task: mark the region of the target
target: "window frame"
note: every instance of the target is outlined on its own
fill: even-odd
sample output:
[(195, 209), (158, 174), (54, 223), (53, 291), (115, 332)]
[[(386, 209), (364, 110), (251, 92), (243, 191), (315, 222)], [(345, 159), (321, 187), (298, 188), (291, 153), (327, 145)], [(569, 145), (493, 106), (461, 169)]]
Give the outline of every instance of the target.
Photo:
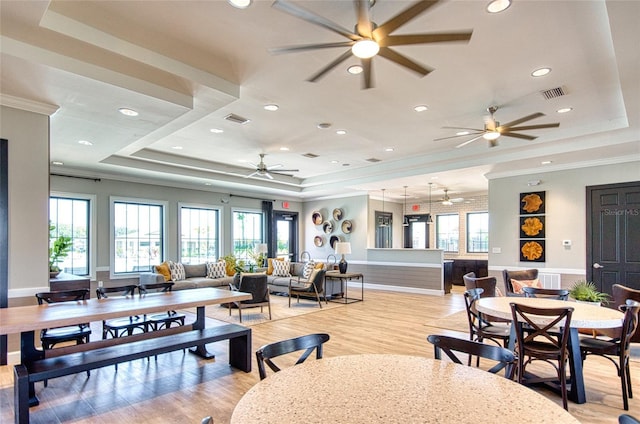
[(232, 208), (231, 213), (231, 218), (230, 235), (231, 253), (238, 259), (246, 260), (251, 258), (240, 257), (236, 255), (235, 242), (235, 214), (240, 212), (241, 213), (247, 213), (260, 215), (261, 219), (260, 239), (259, 243), (265, 243), (265, 230), (266, 218), (264, 213), (261, 209), (249, 208), (244, 208), (240, 207), (238, 208)]
[(141, 205), (160, 206), (162, 211), (161, 227), (162, 235), (162, 257), (158, 259), (159, 263), (165, 262), (167, 251), (167, 220), (168, 202), (149, 199), (127, 197), (113, 196), (109, 196), (110, 216), (109, 223), (110, 243), (110, 262), (109, 267), (110, 279), (121, 279), (134, 277), (139, 275), (141, 271), (121, 272), (115, 273), (115, 203), (133, 203)]
[(446, 253), (454, 253), (458, 254), (460, 251), (460, 224), (459, 226), (460, 214), (457, 212), (453, 213), (448, 213), (436, 214), (436, 218), (435, 222), (436, 226), (435, 231), (435, 247), (441, 250), (439, 240), (440, 242), (440, 230), (439, 232), (440, 224), (440, 217), (448, 217), (455, 216), (458, 224), (457, 237), (457, 250), (451, 250), (441, 249)]
[(216, 230), (217, 242), (217, 246), (216, 259), (218, 260), (221, 258), (223, 250), (222, 226), (223, 213), (221, 208), (211, 205), (191, 203), (185, 203), (179, 202), (178, 205), (178, 226), (177, 224), (178, 260), (183, 263), (182, 254), (182, 209), (198, 209), (211, 211), (215, 211), (217, 214)]
[[(488, 253), (489, 249), (489, 243), (488, 239), (489, 233), (489, 211), (471, 211), (466, 213), (466, 253)], [(471, 250), (470, 247), (472, 239), (471, 234), (470, 228), (469, 221), (471, 215), (486, 215), (486, 226), (487, 230), (486, 233), (479, 232), (478, 234), (486, 234), (487, 240), (486, 246), (486, 250)]]
[[(49, 196), (49, 202), (52, 197), (76, 200), (87, 200), (89, 209), (88, 218), (89, 221), (87, 225), (88, 233), (88, 245), (89, 253), (87, 256), (89, 263), (88, 272), (87, 276), (94, 281), (96, 280), (97, 262), (97, 245), (96, 241), (97, 227), (97, 223), (96, 198), (95, 194), (78, 193), (55, 191), (50, 191)], [(50, 216), (49, 203), (47, 203), (48, 217)]]

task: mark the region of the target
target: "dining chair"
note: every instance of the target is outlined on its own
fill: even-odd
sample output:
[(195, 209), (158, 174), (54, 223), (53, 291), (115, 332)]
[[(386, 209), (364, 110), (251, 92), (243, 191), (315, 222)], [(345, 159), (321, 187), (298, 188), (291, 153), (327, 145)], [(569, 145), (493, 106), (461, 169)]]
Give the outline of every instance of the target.
[(316, 359), (321, 359), (323, 355), (323, 344), (327, 342), (330, 338), (329, 334), (323, 333), (315, 333), (267, 344), (259, 348), (256, 352), (256, 356), (260, 378), (261, 380), (267, 378), (265, 363), (274, 373), (281, 370), (271, 359), (291, 353), (299, 351), (304, 349), (304, 351), (295, 364), (296, 365), (304, 362), (315, 349), (316, 353)]
[(474, 356), (492, 360), (499, 362), (488, 370), (488, 372), (497, 373), (503, 369), (505, 370), (505, 377), (510, 380), (513, 379), (517, 362), (516, 357), (512, 351), (506, 348), (458, 338), (440, 335), (428, 335), (427, 340), (434, 345), (434, 355), (435, 359), (441, 360), (441, 351), (444, 351), (447, 356), (456, 364), (463, 364), (454, 352), (467, 353), (469, 357)]
[(600, 337), (580, 337), (580, 346), (581, 354), (583, 362), (588, 355), (597, 355), (606, 358), (614, 364), (621, 382), (624, 410), (629, 410), (628, 398), (632, 398), (632, 391), (630, 369), (630, 346), (631, 340), (638, 327), (638, 314), (640, 310), (640, 303), (632, 300), (627, 300), (625, 304), (618, 307), (624, 314), (621, 336), (619, 338), (607, 339)]
[(551, 289), (532, 287), (523, 287), (522, 290), (525, 297), (532, 298), (544, 298), (560, 300), (564, 301), (568, 300), (569, 293), (569, 289)]
[(511, 282), (512, 279), (520, 281), (529, 281), (534, 280), (538, 278), (538, 269), (531, 269), (511, 271), (504, 269), (503, 271), (503, 275), (505, 290), (505, 295), (515, 297), (522, 297), (523, 295), (515, 293), (513, 286)]
[(640, 424), (640, 420), (630, 415), (626, 414), (623, 414), (618, 417), (618, 424)]
[(267, 305), (270, 319), (272, 319), (268, 285), (267, 284), (267, 274), (259, 274), (255, 275), (242, 275), (237, 286), (232, 283), (229, 283), (230, 291), (239, 291), (249, 293), (252, 295), (252, 299), (248, 300), (229, 302), (228, 304), (229, 314), (231, 316), (232, 306), (234, 306), (238, 309), (239, 315), (239, 321), (242, 322), (242, 308), (260, 307), (260, 312), (263, 313), (263, 307)]
[[(574, 309), (570, 306), (559, 308), (540, 308), (514, 303), (510, 303), (512, 313), (513, 323), (516, 327), (517, 351), (518, 360), (517, 375), (517, 382), (527, 385), (551, 381), (560, 381), (561, 391), (564, 409), (567, 410), (566, 366), (568, 358), (568, 352), (567, 347), (569, 338), (571, 317)], [(551, 378), (525, 375), (526, 366), (535, 361), (542, 361), (554, 366), (557, 375)], [(544, 323), (538, 324), (540, 317), (544, 317)]]
[[(640, 302), (640, 290), (629, 287), (619, 284), (614, 284), (612, 287), (612, 300), (611, 304), (612, 306), (625, 304), (626, 300), (628, 299)], [(640, 343), (640, 331), (636, 331), (636, 333), (632, 336), (631, 341), (633, 343)], [(610, 334), (604, 333), (608, 335)]]
[[(121, 337), (127, 335), (132, 335), (136, 329), (140, 330), (142, 332), (147, 332), (148, 328), (148, 324), (144, 317), (138, 315), (132, 316), (107, 320), (102, 320), (102, 339), (107, 339), (108, 336), (115, 338)], [(108, 293), (118, 293), (124, 297), (133, 297), (137, 286), (135, 285), (124, 285), (126, 286), (108, 287), (100, 287), (96, 289), (96, 294), (98, 299), (102, 299), (109, 298)]]
[(470, 340), (481, 342), (485, 339), (488, 339), (499, 345), (501, 339), (503, 346), (507, 347), (511, 331), (510, 324), (491, 322), (483, 315), (477, 311), (475, 304), (482, 296), (483, 291), (482, 287), (465, 291), (464, 296), (466, 309), (468, 320), (470, 336)]
[[(170, 310), (165, 313), (161, 313), (148, 315), (145, 315), (145, 320), (148, 324), (148, 331), (156, 331), (165, 328), (170, 328), (173, 324), (184, 325), (186, 316), (173, 310)], [(166, 282), (164, 283), (140, 284), (138, 288), (140, 296), (144, 296), (150, 292), (163, 292), (161, 293), (171, 292), (174, 283), (170, 282)]]
[(476, 277), (474, 272), (470, 272), (462, 276), (466, 290), (478, 288), (482, 288), (484, 291), (480, 297), (494, 297), (498, 294), (496, 284), (497, 286), (497, 281), (495, 277)]
[[(326, 271), (323, 269), (314, 269), (308, 280), (303, 280), (299, 278), (289, 280), (288, 295), (289, 293), (289, 308), (291, 305), (291, 297), (295, 295), (299, 304), (300, 296), (314, 296), (316, 299), (320, 308), (322, 308), (321, 297), (324, 292), (324, 280)], [(327, 298), (324, 296), (327, 303)]]

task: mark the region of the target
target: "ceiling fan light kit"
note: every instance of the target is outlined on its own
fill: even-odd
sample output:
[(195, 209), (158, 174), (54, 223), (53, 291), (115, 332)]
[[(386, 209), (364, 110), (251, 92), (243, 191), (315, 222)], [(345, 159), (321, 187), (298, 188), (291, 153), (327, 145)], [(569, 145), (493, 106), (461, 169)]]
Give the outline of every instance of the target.
[(257, 164), (251, 164), (256, 168), (254, 172), (246, 176), (246, 178), (256, 177), (260, 177), (265, 178), (272, 180), (275, 178), (270, 174), (276, 174), (286, 176), (293, 176), (288, 172), (299, 172), (299, 169), (280, 169), (283, 165), (279, 164), (268, 166), (264, 163), (264, 158), (265, 154), (261, 152), (260, 157), (260, 162)]

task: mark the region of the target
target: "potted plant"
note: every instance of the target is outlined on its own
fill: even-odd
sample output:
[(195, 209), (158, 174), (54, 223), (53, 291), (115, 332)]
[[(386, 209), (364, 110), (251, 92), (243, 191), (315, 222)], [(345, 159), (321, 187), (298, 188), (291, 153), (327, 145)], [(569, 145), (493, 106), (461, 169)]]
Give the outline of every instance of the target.
[(569, 292), (570, 297), (579, 302), (585, 302), (601, 304), (607, 304), (609, 301), (610, 295), (598, 291), (596, 286), (592, 281), (579, 280), (574, 283)]
[[(60, 235), (50, 244), (49, 251), (49, 269), (51, 278), (56, 277), (61, 271), (58, 265), (60, 261), (64, 260), (68, 255), (72, 248), (73, 244), (71, 237), (62, 235)], [(53, 238), (52, 235), (56, 227), (50, 224), (49, 228), (50, 232), (50, 240)]]

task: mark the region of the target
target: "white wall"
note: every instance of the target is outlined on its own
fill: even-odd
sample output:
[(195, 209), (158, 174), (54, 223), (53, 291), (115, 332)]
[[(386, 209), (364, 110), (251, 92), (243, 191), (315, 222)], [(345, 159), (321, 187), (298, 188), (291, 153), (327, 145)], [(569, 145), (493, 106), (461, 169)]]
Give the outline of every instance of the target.
[[(489, 180), (489, 209), (490, 213), (489, 238), (490, 243), (489, 264), (491, 270), (526, 268), (538, 268), (548, 272), (567, 274), (585, 274), (586, 260), (586, 186), (636, 181), (640, 180), (640, 162), (636, 161), (621, 164), (597, 166), (585, 168), (494, 179)], [(533, 191), (546, 191), (546, 263), (519, 262), (519, 194)], [(540, 180), (542, 184), (530, 188), (526, 183), (533, 179)], [(569, 249), (562, 246), (562, 240), (571, 240), (572, 245)], [(491, 253), (493, 248), (501, 248), (501, 253)]]
[(0, 136), (8, 140), (8, 156), (9, 160), (8, 179), (8, 207), (9, 229), (8, 276), (9, 290), (13, 291), (31, 287), (48, 287), (48, 247), (49, 149), (49, 116), (2, 106), (0, 110)]

